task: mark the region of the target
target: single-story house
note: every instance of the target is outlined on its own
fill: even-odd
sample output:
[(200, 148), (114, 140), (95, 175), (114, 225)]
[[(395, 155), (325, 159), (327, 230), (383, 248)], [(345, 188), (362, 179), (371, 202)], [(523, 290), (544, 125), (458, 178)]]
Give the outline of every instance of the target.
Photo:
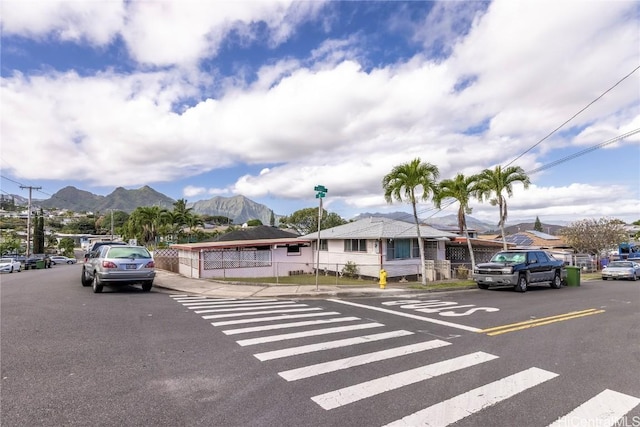
[(198, 278), (241, 278), (276, 277), (286, 275), (310, 273), (314, 272), (312, 263), (313, 257), (310, 240), (301, 239), (298, 235), (268, 226), (259, 226), (227, 233), (217, 241), (171, 245), (171, 250), (177, 250), (178, 262), (178, 272), (184, 276)]
[[(421, 263), (416, 228), (416, 224), (383, 217), (370, 217), (321, 231), (308, 234), (300, 238), (306, 241), (312, 241), (314, 252), (319, 240), (320, 248), (313, 263), (323, 272), (340, 273), (349, 262), (357, 267), (359, 275), (367, 277), (378, 277), (381, 269), (385, 269), (388, 278), (416, 277), (421, 274)], [(445, 253), (446, 243), (458, 236), (452, 232), (442, 231), (426, 225), (420, 225), (420, 233), (424, 243), (427, 272), (427, 280), (431, 281), (451, 277), (451, 267)]]

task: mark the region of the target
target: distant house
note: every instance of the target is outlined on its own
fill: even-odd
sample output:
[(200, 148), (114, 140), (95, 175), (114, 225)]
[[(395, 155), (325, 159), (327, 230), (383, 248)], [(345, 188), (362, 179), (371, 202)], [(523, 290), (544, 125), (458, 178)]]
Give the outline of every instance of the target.
[(232, 278), (243, 278), (276, 277), (286, 275), (310, 273), (314, 272), (312, 264), (313, 257), (310, 241), (301, 238), (297, 235), (269, 226), (259, 226), (226, 233), (217, 240), (212, 242), (208, 242), (171, 245), (171, 249), (176, 250), (179, 262), (178, 272), (186, 277), (227, 279)]
[[(416, 277), (421, 274), (421, 263), (416, 228), (415, 224), (383, 217), (370, 217), (328, 229), (320, 231), (320, 250), (314, 263), (319, 266), (321, 271), (340, 273), (347, 263), (355, 263), (361, 276), (370, 277), (378, 277), (381, 269), (385, 270), (389, 278)], [(420, 233), (424, 243), (427, 268), (427, 281), (450, 277), (451, 269), (445, 253), (446, 243), (458, 235), (446, 231), (442, 231), (426, 225), (420, 225)], [(318, 239), (318, 231), (300, 238), (313, 243), (314, 253)]]

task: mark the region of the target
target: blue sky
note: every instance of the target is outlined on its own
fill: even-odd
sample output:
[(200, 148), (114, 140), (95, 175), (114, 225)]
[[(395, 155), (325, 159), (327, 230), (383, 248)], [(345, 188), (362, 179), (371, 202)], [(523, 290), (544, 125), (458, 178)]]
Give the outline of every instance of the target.
[[(443, 179), (512, 163), (530, 172), (640, 128), (640, 3), (633, 1), (449, 1), (445, 2), (201, 1), (170, 2), (2, 0), (0, 164), (2, 194), (28, 195), (19, 185), (43, 187), (33, 197), (47, 198), (68, 184), (104, 196), (118, 187), (134, 189), (147, 185), (175, 199), (199, 200), (242, 194), (285, 215), (302, 208), (317, 206), (313, 186), (321, 184), (329, 188), (324, 207), (348, 219), (362, 212), (384, 212), (410, 209), (405, 203), (386, 204), (380, 181), (394, 166), (418, 157), (437, 166)], [(640, 220), (640, 132), (532, 175), (528, 191), (517, 185), (509, 202), (509, 220), (570, 221), (585, 218), (615, 217), (628, 221)], [(473, 217), (497, 224), (497, 207), (474, 201)], [(530, 150), (541, 139), (620, 81), (617, 85), (561, 129)], [(436, 213), (428, 201), (419, 207), (422, 216), (454, 214), (456, 205)]]

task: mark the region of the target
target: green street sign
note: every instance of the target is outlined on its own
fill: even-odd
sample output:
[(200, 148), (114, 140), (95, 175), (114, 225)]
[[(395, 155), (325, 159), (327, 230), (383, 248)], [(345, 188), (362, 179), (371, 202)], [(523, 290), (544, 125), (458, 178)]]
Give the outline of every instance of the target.
[(315, 197), (318, 198), (323, 198), (327, 195), (323, 192), (318, 192)]
[(329, 191), (325, 187), (321, 185), (318, 185), (314, 187), (314, 191), (325, 193)]

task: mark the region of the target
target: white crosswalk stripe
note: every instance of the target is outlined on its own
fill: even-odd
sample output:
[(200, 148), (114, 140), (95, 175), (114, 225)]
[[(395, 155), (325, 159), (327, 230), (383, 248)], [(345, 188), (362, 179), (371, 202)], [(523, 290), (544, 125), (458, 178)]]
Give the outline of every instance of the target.
[(417, 412), (387, 425), (388, 426), (447, 426), (485, 408), (495, 404), (536, 385), (554, 378), (557, 374), (537, 368), (531, 368), (464, 393)]
[(351, 386), (313, 397), (312, 400), (319, 404), (323, 408), (329, 410), (369, 397), (415, 383), (462, 369), (498, 358), (497, 356), (482, 352), (477, 352), (470, 354), (450, 359), (391, 375), (386, 376), (373, 380)]
[(282, 358), (291, 356), (343, 347), (347, 347), (359, 344), (363, 344), (381, 340), (395, 338), (409, 335), (413, 335), (413, 332), (402, 330), (394, 331), (357, 337), (319, 343), (271, 351), (262, 353), (254, 354), (255, 357), (262, 361)]
[[(263, 362), (314, 353), (347, 348), (355, 353), (361, 344), (388, 342), (388, 348), (280, 371), (278, 375), (289, 382), (313, 378), (379, 362), (453, 345), (449, 342), (438, 339), (408, 344), (404, 344), (391, 341), (415, 335), (411, 331), (397, 330), (326, 341), (328, 334), (347, 333), (386, 326), (378, 321), (312, 329), (308, 327), (346, 322), (356, 322), (363, 319), (353, 316), (343, 316), (341, 312), (329, 311), (298, 302), (273, 299), (249, 300), (172, 295), (173, 299), (207, 320), (215, 320), (210, 324), (215, 327), (243, 326), (221, 330), (227, 337), (251, 333), (263, 336), (235, 340), (238, 345), (245, 347), (305, 338), (322, 337), (325, 341), (254, 353), (254, 357)], [(447, 399), (392, 422), (387, 426), (448, 426), (555, 378), (559, 375), (534, 366)], [(328, 411), (417, 383), (437, 381), (451, 373), (483, 364), (499, 358), (495, 355), (480, 351), (437, 361), (376, 378), (310, 397), (318, 405)], [(570, 411), (548, 427), (563, 427), (616, 426), (624, 416), (640, 404), (640, 398), (607, 389)], [(264, 333), (285, 329), (294, 331), (273, 335)]]
[(353, 325), (319, 329), (305, 331), (257, 338), (236, 341), (239, 345), (244, 346), (260, 344), (279, 341), (315, 336), (351, 331), (381, 327), (385, 325), (375, 322)]
[(311, 307), (306, 308), (281, 309), (277, 310), (267, 310), (255, 312), (238, 312), (222, 314), (201, 316), (202, 318), (207, 320), (212, 319), (216, 319), (233, 317), (246, 316), (262, 315), (266, 314), (285, 313), (302, 312), (317, 311), (321, 311), (321, 308)]
[[(607, 389), (578, 407), (549, 426), (550, 427), (583, 427), (596, 426), (603, 427), (623, 425), (618, 421), (627, 413), (640, 404), (640, 399), (635, 397)], [(625, 423), (624, 425), (631, 425), (631, 423)]]
[(285, 320), (314, 317), (334, 315), (341, 315), (337, 312), (314, 312), (316, 313), (294, 314), (282, 314), (275, 316), (260, 317), (256, 318), (231, 320), (227, 321), (214, 322), (210, 323), (214, 326), (222, 326), (253, 323), (269, 322), (275, 320)]
[(260, 332), (270, 330), (285, 329), (306, 326), (312, 326), (316, 325), (361, 320), (357, 317), (341, 317), (339, 318), (305, 321), (285, 323), (252, 327), (234, 329), (221, 331), (227, 335), (233, 335), (254, 332)]
[(433, 349), (450, 345), (450, 343), (442, 340), (430, 340), (432, 341), (423, 342), (379, 351), (317, 364), (281, 372), (278, 374), (288, 381), (293, 381), (340, 370), (363, 365), (370, 363), (407, 355), (427, 350)]

